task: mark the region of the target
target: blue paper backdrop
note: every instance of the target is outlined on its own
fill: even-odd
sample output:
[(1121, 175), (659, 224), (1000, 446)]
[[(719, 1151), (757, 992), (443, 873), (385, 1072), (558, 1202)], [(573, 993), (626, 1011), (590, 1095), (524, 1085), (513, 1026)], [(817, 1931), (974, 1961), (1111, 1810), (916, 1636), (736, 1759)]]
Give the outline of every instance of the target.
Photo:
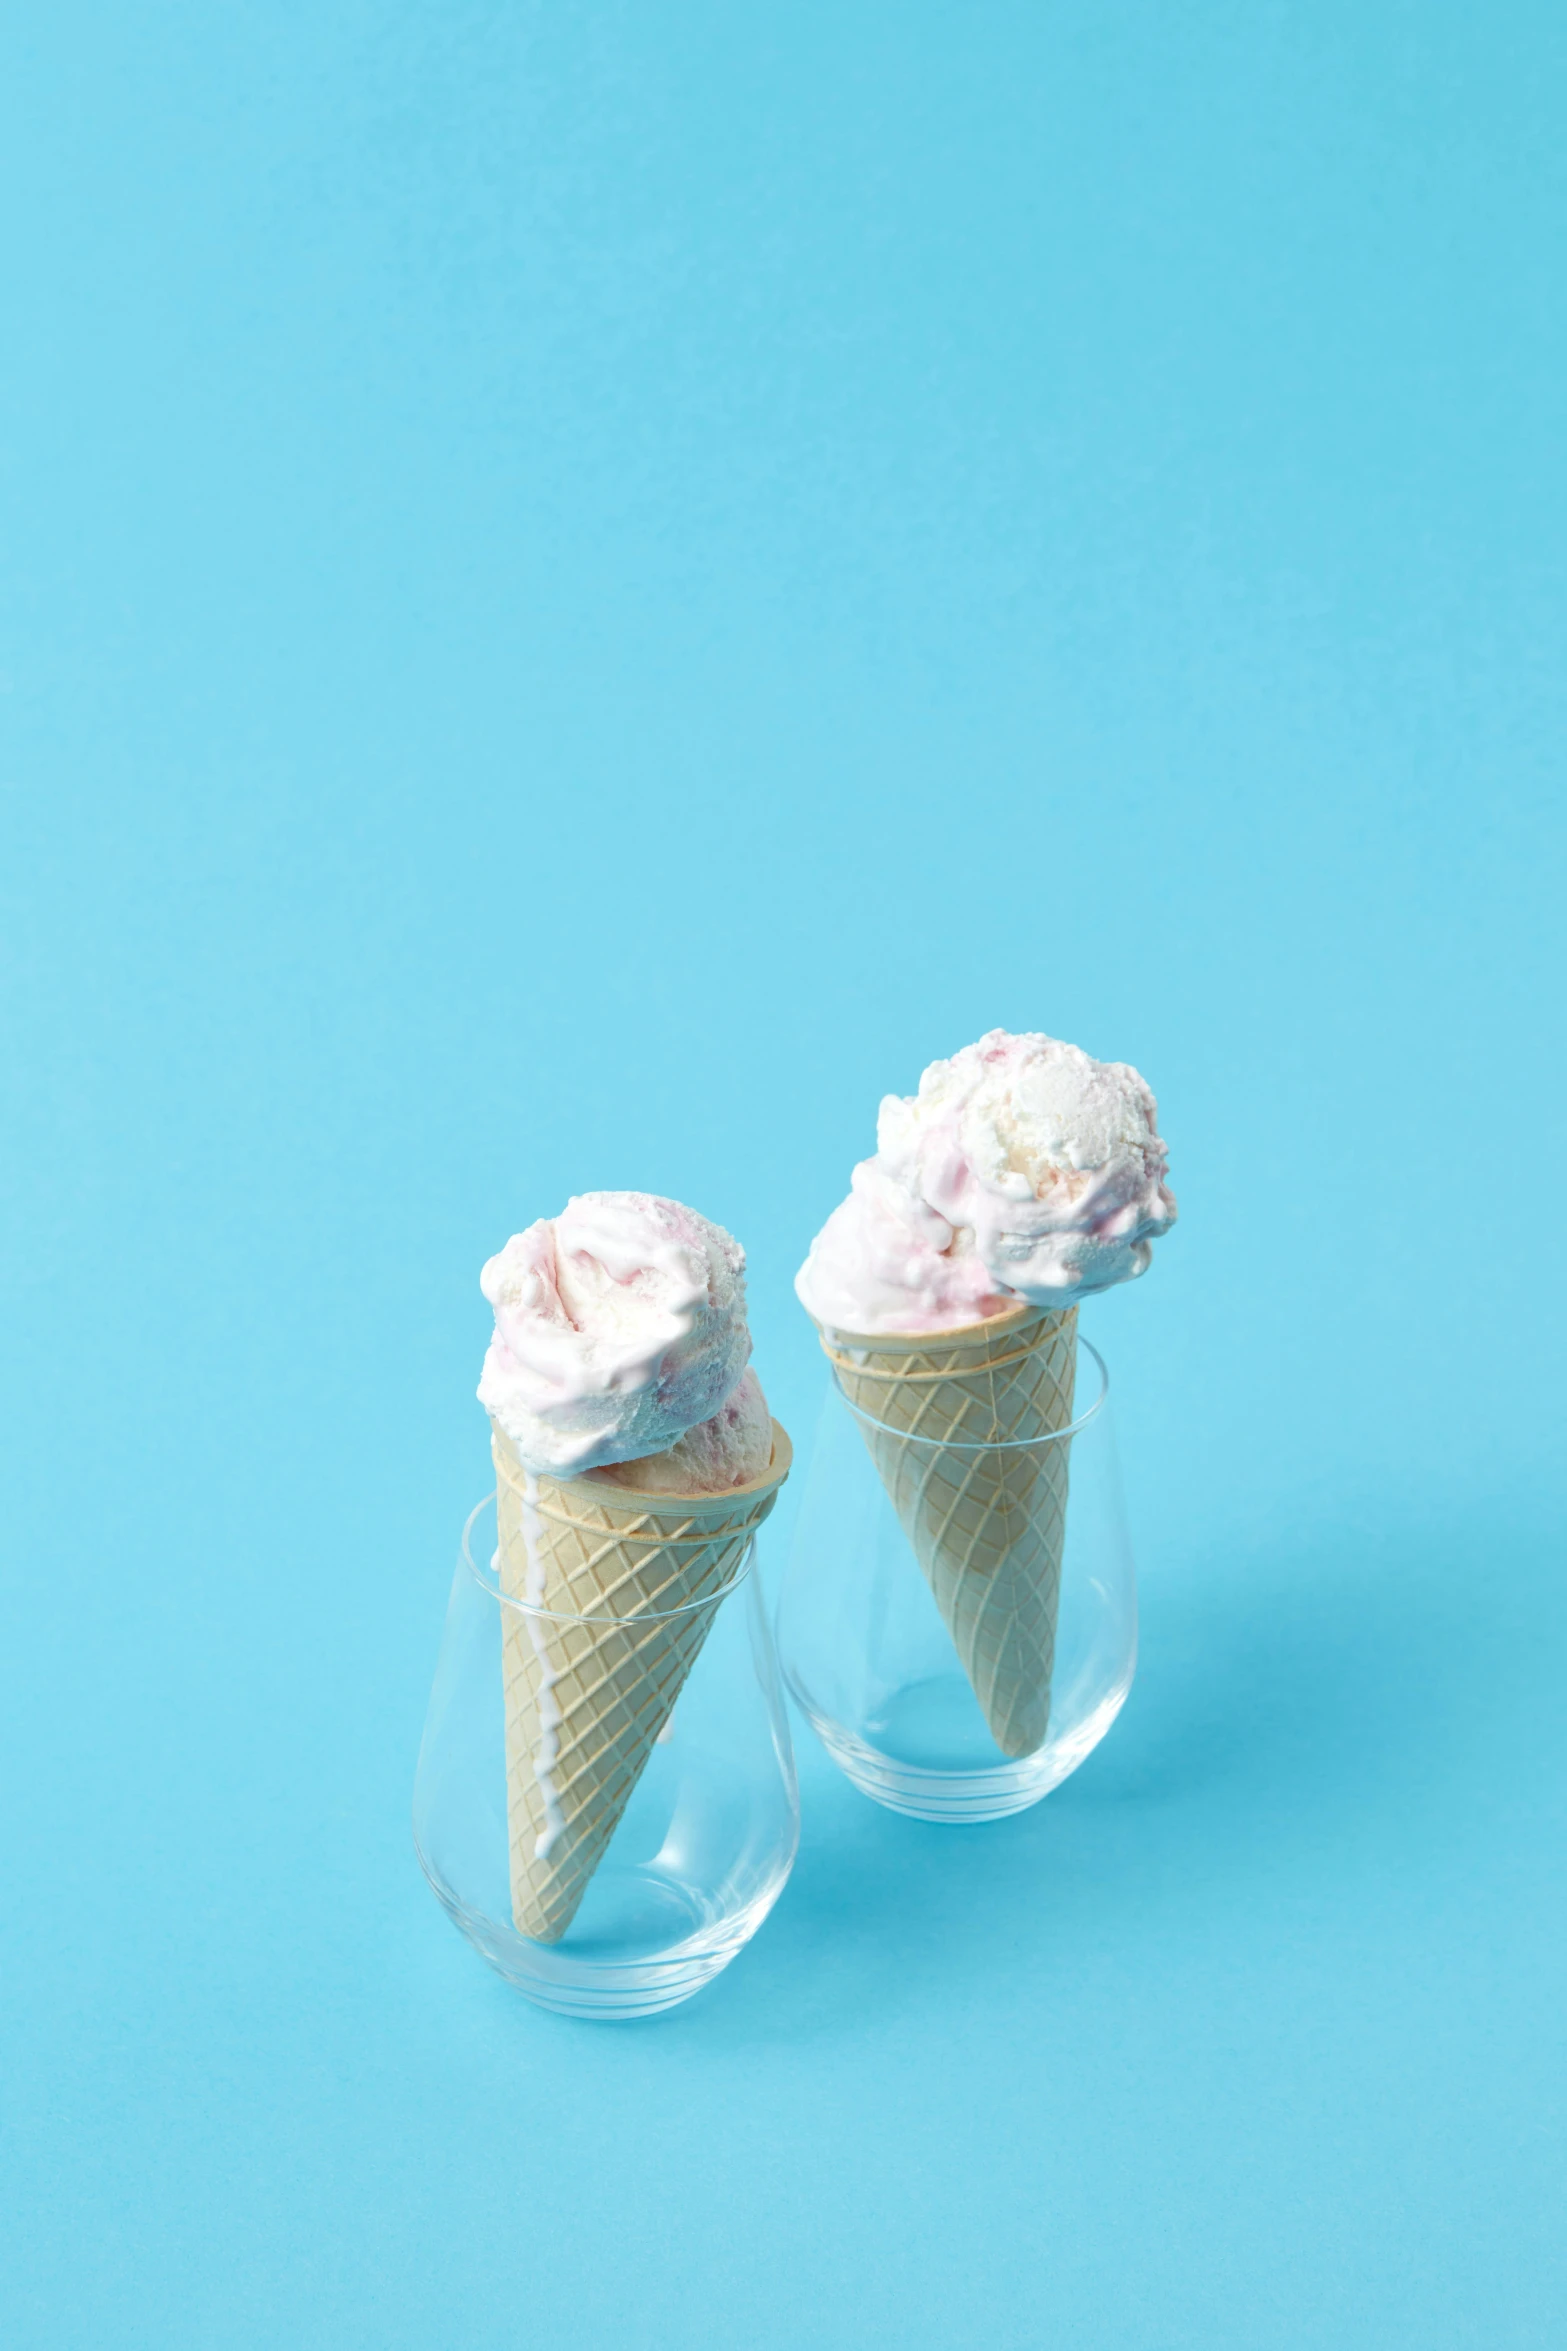
[[(0, 111), (4, 1084), (3, 2261), (0, 2330), (11, 2349), (603, 2344), (879, 2351), (1558, 2345), (1567, 2326), (1563, 2249), (1562, 841), (1567, 36), (1559, 9), (1500, 0), (736, 7), (38, 0), (12, 15)], [(803, 1744), (806, 1846), (775, 1919), (715, 1989), (646, 2028), (576, 2027), (527, 2009), (451, 1933), (415, 1871), (407, 1797), (460, 1518), (485, 1481), (477, 1264), (513, 1228), (594, 1184), (672, 1190), (726, 1221), (749, 1245), (759, 1362), (780, 1414), (809, 1437), (819, 1372), (788, 1281), (891, 1088), (994, 1022), (1046, 1028), (1143, 1067), (1159, 1090), (1184, 1217), (1148, 1281), (1093, 1310), (1115, 1373), (1146, 1599), (1143, 1674), (1111, 1741), (1039, 1811), (966, 1836), (881, 1816)]]

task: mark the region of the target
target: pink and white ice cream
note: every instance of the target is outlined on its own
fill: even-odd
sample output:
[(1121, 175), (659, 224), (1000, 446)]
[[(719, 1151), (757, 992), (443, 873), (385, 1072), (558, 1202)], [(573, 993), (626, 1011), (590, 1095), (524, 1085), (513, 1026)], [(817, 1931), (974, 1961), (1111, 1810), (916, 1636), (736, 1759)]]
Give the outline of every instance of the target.
[(1057, 1309), (1147, 1271), (1153, 1244), (1177, 1219), (1153, 1094), (1135, 1068), (1095, 1060), (1078, 1048), (1041, 1034), (994, 1031), (950, 1058), (929, 1065), (913, 1098), (885, 1097), (879, 1114), (877, 1153), (854, 1169), (851, 1194), (827, 1220), (797, 1278), (796, 1291), (811, 1316), (826, 1329), (868, 1334), (935, 1331), (966, 1326), (1028, 1302)]
[(726, 1231), (675, 1201), (635, 1192), (598, 1192), (573, 1198), (559, 1216), (533, 1223), (486, 1263), (479, 1280), (496, 1320), (477, 1395), (530, 1473), (572, 1478), (596, 1470), (642, 1490), (695, 1494), (741, 1485), (767, 1470), (772, 1427), (759, 1383), (747, 1367), (752, 1345), (745, 1315), (744, 1252)]

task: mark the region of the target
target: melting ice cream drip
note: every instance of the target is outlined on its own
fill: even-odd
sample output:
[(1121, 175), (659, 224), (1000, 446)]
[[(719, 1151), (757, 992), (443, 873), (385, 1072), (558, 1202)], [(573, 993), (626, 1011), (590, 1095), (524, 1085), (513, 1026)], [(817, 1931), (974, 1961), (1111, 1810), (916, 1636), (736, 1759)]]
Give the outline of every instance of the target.
[(546, 1859), (566, 1826), (552, 1772), (559, 1755), (558, 1728), (563, 1718), (553, 1692), (558, 1677), (550, 1666), (545, 1636), (537, 1617), (531, 1611), (543, 1606), (546, 1588), (539, 1538), (541, 1529), (537, 1507), (538, 1485), (533, 1473), (525, 1471), (520, 1519), (527, 1559), (525, 1595), (530, 1607), (524, 1616), (540, 1670), (538, 1697), (540, 1734), (534, 1755), (535, 1778), (544, 1803), (546, 1825), (535, 1841), (535, 1859)]

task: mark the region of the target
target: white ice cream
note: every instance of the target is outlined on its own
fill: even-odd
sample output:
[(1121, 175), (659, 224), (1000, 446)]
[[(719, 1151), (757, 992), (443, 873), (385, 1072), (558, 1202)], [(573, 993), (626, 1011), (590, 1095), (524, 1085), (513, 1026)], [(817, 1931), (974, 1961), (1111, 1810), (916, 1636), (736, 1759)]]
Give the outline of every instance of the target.
[(773, 1444), (771, 1417), (755, 1371), (748, 1368), (734, 1393), (713, 1417), (689, 1430), (667, 1451), (600, 1468), (594, 1475), (617, 1486), (643, 1492), (682, 1495), (720, 1492), (759, 1479), (769, 1467)]
[[(752, 1346), (745, 1318), (744, 1251), (725, 1231), (678, 1203), (638, 1192), (606, 1192), (575, 1197), (558, 1218), (540, 1220), (512, 1238), (483, 1268), (480, 1283), (496, 1321), (477, 1394), (531, 1473), (565, 1476), (670, 1451), (735, 1400)], [(731, 1453), (749, 1459), (755, 1448), (754, 1410), (748, 1402), (733, 1422), (687, 1446), (683, 1471), (733, 1469)], [(720, 1485), (746, 1482), (726, 1473)]]
[(1078, 1048), (1040, 1034), (995, 1032), (926, 1070), (915, 1098), (885, 1097), (879, 1116), (877, 1153), (854, 1170), (850, 1197), (828, 1219), (795, 1283), (803, 1305), (826, 1328), (869, 1334), (959, 1328), (1027, 1302), (1059, 1308), (1146, 1271), (1153, 1242), (1176, 1218), (1153, 1094), (1134, 1068), (1096, 1061)]

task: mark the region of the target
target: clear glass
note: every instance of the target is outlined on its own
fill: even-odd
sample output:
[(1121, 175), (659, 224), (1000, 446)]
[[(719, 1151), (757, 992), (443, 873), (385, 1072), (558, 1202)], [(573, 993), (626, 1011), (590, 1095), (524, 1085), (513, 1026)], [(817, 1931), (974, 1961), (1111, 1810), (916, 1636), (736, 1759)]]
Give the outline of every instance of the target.
[(629, 2017), (654, 2013), (688, 1999), (725, 1967), (760, 1927), (787, 1880), (798, 1844), (798, 1794), (787, 1717), (752, 1542), (739, 1567), (570, 1927), (560, 1941), (546, 1945), (517, 1932), (510, 1897), (502, 1657), (503, 1611), (541, 1618), (550, 1613), (503, 1594), (492, 1564), (497, 1546), (495, 1495), (474, 1509), (465, 1527), (417, 1769), (413, 1829), (420, 1864), (439, 1900), (470, 1943), (515, 1986), (544, 2007), (582, 2017)]
[(1076, 1396), (1081, 1408), (1068, 1428), (1022, 1446), (946, 1448), (991, 1458), (1028, 1452), (1040, 1474), (1066, 1471), (1066, 1503), (1053, 1662), (1048, 1674), (1048, 1719), (1042, 1739), (1023, 1755), (1005, 1755), (993, 1736), (934, 1597), (870, 1454), (860, 1424), (870, 1422), (831, 1377), (778, 1608), (778, 1652), (788, 1688), (836, 1762), (857, 1786), (890, 1809), (926, 1820), (952, 1823), (992, 1820), (1036, 1803), (1077, 1768), (1110, 1728), (1130, 1689), (1136, 1658), (1135, 1576), (1110, 1416), (1107, 1369), (1093, 1345), (1078, 1337)]

